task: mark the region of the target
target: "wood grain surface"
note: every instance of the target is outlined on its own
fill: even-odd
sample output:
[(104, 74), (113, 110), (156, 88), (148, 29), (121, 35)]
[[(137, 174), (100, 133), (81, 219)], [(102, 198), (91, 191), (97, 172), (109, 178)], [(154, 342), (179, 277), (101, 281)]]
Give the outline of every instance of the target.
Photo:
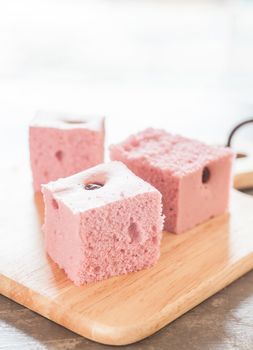
[[(1, 201), (5, 201), (6, 210), (0, 214), (1, 223), (0, 272), (0, 292), (4, 295), (87, 338), (103, 343), (116, 345), (127, 344), (140, 340), (155, 332), (253, 268), (253, 242), (252, 237), (253, 215), (253, 200), (246, 195), (233, 191), (231, 215), (224, 215), (213, 219), (180, 236), (164, 233), (162, 244), (162, 255), (157, 265), (151, 269), (115, 278), (81, 287), (74, 286), (65, 275), (44, 253), (41, 229), (42, 202), (40, 197), (36, 197), (36, 203), (32, 192), (30, 176), (23, 166), (1, 171), (5, 181), (0, 185)], [(8, 184), (15, 184), (20, 188), (16, 193), (10, 193)]]

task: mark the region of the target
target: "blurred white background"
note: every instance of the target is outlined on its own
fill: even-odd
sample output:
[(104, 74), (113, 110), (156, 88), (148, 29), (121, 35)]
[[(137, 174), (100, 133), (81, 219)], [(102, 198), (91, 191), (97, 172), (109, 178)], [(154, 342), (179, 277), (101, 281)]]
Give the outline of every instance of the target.
[[(0, 153), (5, 162), (15, 157), (21, 159), (27, 156), (27, 148), (22, 146), (27, 142), (27, 126), (36, 109), (48, 109), (86, 114), (100, 113), (108, 116), (107, 126), (109, 143), (120, 140), (130, 133), (148, 126), (163, 127), (170, 131), (183, 134), (214, 143), (225, 143), (228, 132), (236, 122), (253, 115), (253, 1), (193, 1), (89, 0), (0, 0)], [(253, 129), (249, 127), (240, 132), (240, 138), (253, 139)]]

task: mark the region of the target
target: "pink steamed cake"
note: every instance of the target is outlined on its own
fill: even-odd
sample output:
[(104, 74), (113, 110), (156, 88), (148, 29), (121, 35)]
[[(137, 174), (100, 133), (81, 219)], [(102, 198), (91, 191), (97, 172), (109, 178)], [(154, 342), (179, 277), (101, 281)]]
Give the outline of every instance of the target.
[(231, 171), (234, 154), (229, 148), (219, 147), (212, 147), (198, 141), (189, 139), (181, 136), (169, 134), (163, 130), (158, 130), (150, 128), (135, 135), (131, 136), (121, 143), (110, 147), (111, 159), (121, 161), (127, 165), (135, 174), (151, 184), (161, 192), (163, 197), (163, 204), (165, 219), (165, 229), (175, 233), (180, 233), (192, 228), (196, 225), (214, 216), (224, 213), (228, 209), (229, 199), (229, 193), (231, 185)]
[(44, 112), (42, 111), (37, 113), (30, 126), (30, 153), (31, 165), (33, 176), (34, 191), (40, 191), (41, 185), (57, 179), (61, 177), (65, 177), (103, 162), (104, 156), (104, 118), (96, 116), (84, 116)]
[(46, 250), (51, 257), (60, 267), (64, 269), (68, 276), (75, 284), (79, 285), (89, 282), (101, 280), (106, 278), (139, 270), (150, 267), (156, 263), (160, 254), (160, 243), (163, 224), (161, 194), (152, 186), (136, 176), (121, 162), (105, 163), (74, 175), (42, 186), (45, 204), (45, 222), (43, 228), (45, 238)]

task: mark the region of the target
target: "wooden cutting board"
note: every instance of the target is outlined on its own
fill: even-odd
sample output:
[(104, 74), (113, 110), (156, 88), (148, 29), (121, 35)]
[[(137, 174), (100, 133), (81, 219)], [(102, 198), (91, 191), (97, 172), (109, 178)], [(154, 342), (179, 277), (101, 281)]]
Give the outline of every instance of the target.
[(43, 239), (40, 227), (43, 207), (40, 197), (34, 198), (32, 193), (30, 176), (27, 172), (27, 165), (1, 170), (0, 197), (1, 208), (6, 208), (0, 212), (0, 293), (44, 316), (83, 336), (101, 343), (117, 345), (133, 343), (152, 334), (229, 284), (253, 268), (253, 198), (233, 190), (231, 201), (232, 201), (231, 215), (224, 215), (211, 220), (182, 235), (177, 236), (172, 234), (164, 233), (161, 250), (161, 257), (157, 265), (151, 269), (115, 278), (81, 287), (74, 286), (65, 275), (46, 255), (43, 248)]

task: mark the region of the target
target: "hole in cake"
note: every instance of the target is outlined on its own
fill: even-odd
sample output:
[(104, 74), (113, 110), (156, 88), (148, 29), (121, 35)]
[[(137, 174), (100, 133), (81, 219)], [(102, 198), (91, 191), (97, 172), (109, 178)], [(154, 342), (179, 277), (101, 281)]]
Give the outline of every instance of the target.
[(58, 202), (54, 199), (52, 199), (51, 204), (52, 202), (52, 206), (54, 209), (58, 209), (59, 207)]
[(140, 143), (138, 140), (130, 140), (129, 144), (127, 144), (123, 145), (123, 150), (126, 150), (124, 151), (128, 152), (134, 149), (135, 148), (139, 147)]
[(243, 153), (237, 153), (236, 156), (237, 159), (244, 158), (248, 157), (247, 156), (247, 154)]
[(100, 266), (96, 266), (94, 270), (95, 272), (99, 272), (100, 270)]
[(89, 184), (85, 184), (84, 187), (85, 190), (95, 190), (100, 188), (104, 186), (103, 184), (99, 183), (87, 183)]
[(123, 148), (126, 152), (129, 152), (131, 150), (131, 146), (129, 145), (124, 145)]
[(125, 252), (125, 250), (124, 249), (120, 249), (120, 251), (123, 255)]
[(140, 232), (136, 223), (132, 222), (134, 223), (131, 223), (128, 229), (128, 233), (130, 237), (131, 241), (131, 243), (138, 242), (141, 240), (140, 233)]
[(203, 184), (207, 183), (210, 179), (211, 173), (210, 175), (210, 171), (208, 167), (204, 167), (203, 171), (202, 172), (202, 182)]
[(158, 240), (157, 237), (153, 236), (155, 237), (152, 237), (152, 242), (155, 246), (156, 245)]
[[(88, 250), (92, 251), (93, 249), (92, 243), (88, 243), (88, 247), (87, 245)], [(88, 232), (87, 235), (90, 236), (93, 234), (90, 232)], [(82, 238), (83, 240), (83, 237)]]
[(87, 122), (84, 120), (65, 120), (67, 119), (63, 120), (64, 123), (69, 124), (84, 124)]
[(116, 242), (120, 241), (119, 240), (119, 238), (115, 235), (113, 235), (113, 240)]
[(137, 140), (133, 140), (132, 139), (131, 144), (133, 147), (138, 147), (140, 144), (141, 143)]
[(55, 153), (55, 157), (56, 157), (58, 161), (61, 161), (63, 157), (63, 152), (60, 150), (59, 150)]
[(89, 178), (85, 179), (84, 184), (84, 189), (87, 190), (96, 190), (104, 186), (106, 181), (106, 173), (102, 172), (103, 173), (99, 173), (91, 175)]
[(157, 230), (156, 226), (154, 224), (152, 227), (152, 231), (155, 233)]

